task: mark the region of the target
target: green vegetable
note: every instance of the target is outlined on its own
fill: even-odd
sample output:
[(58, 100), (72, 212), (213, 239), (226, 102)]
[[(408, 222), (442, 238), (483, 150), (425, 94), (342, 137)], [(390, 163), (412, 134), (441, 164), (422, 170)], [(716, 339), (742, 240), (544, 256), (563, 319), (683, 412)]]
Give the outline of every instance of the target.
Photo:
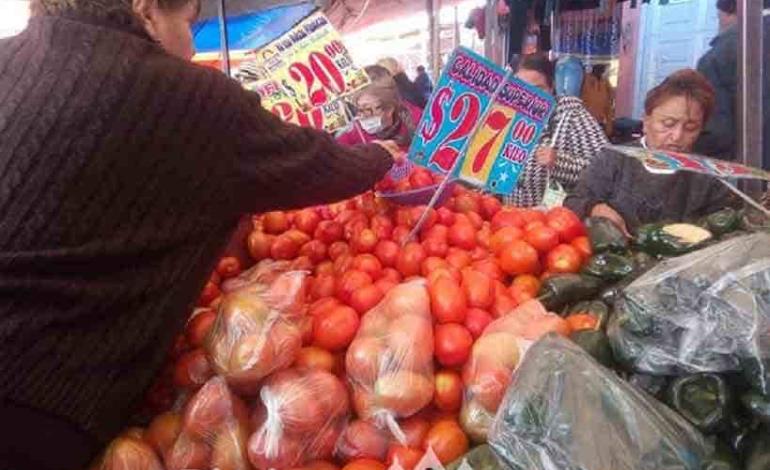
[(628, 240), (621, 230), (614, 223), (608, 219), (603, 217), (591, 217), (586, 220), (586, 226), (594, 253), (615, 252), (625, 252), (628, 247)]
[(615, 365), (612, 349), (607, 336), (602, 330), (583, 330), (575, 332), (570, 335), (570, 339), (578, 345), (602, 365), (612, 369)]
[(638, 388), (643, 390), (657, 399), (662, 400), (663, 398), (669, 383), (669, 378), (665, 376), (658, 376), (640, 373), (634, 373), (628, 377), (627, 381)]
[(599, 300), (594, 300), (590, 301), (584, 301), (576, 304), (568, 310), (567, 317), (574, 314), (590, 314), (597, 318), (598, 322), (598, 326), (601, 330), (605, 328), (609, 318), (610, 310), (607, 304)]
[(745, 378), (753, 389), (761, 394), (770, 396), (770, 358), (766, 357), (762, 358), (754, 356), (741, 358), (741, 369)]
[(676, 256), (684, 254), (697, 248), (704, 243), (712, 238), (712, 234), (708, 231), (695, 225), (687, 224), (649, 224), (639, 228), (635, 242), (641, 249), (649, 254), (656, 256)]
[(700, 430), (708, 434), (715, 432), (725, 425), (731, 413), (732, 393), (724, 378), (719, 375), (711, 373), (701, 373), (677, 378), (671, 383), (667, 392), (667, 401), (673, 408)]
[(731, 208), (725, 208), (706, 217), (706, 227), (716, 236), (721, 236), (734, 231), (740, 227), (741, 223), (741, 213)]
[(731, 449), (736, 453), (740, 455), (744, 455), (750, 442), (750, 438), (756, 428), (756, 424), (752, 419), (742, 415), (742, 413), (737, 412), (730, 415), (723, 429), (719, 434), (719, 438), (723, 441), (728, 444)]
[(445, 470), (458, 470), (464, 460), (473, 470), (501, 470), (502, 468), (489, 445), (483, 444), (471, 450), (466, 454), (448, 465)]
[(741, 402), (748, 411), (762, 423), (770, 425), (770, 397), (764, 396), (755, 392), (749, 392), (741, 396)]
[(702, 463), (701, 470), (740, 470), (740, 464), (731, 450), (731, 449), (720, 441), (717, 441), (716, 443), (714, 452)]
[(752, 437), (747, 459), (745, 463), (744, 470), (766, 470), (770, 469), (770, 428), (766, 427), (760, 427)]
[(584, 267), (582, 273), (594, 276), (607, 281), (620, 281), (634, 272), (635, 266), (633, 261), (627, 257), (613, 253), (601, 253), (592, 257)]
[(539, 298), (547, 309), (551, 311), (559, 311), (567, 305), (584, 300), (590, 299), (594, 297), (599, 293), (602, 286), (602, 281), (595, 277), (586, 275), (570, 274), (562, 274), (549, 277), (542, 284), (539, 294)]

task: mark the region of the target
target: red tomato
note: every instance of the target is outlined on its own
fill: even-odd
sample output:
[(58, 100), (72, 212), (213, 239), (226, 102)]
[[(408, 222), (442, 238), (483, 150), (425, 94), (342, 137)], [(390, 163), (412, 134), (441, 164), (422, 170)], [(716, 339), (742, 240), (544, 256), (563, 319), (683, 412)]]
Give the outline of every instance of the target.
[(211, 275), (210, 276), (209, 281), (213, 283), (218, 285), (221, 284), (221, 277), (216, 271), (212, 271)]
[(455, 202), (455, 210), (460, 213), (464, 213), (466, 214), (472, 212), (478, 213), (482, 209), (477, 196), (472, 193), (468, 192), (469, 193), (462, 194), (456, 197)]
[(311, 285), (310, 291), (310, 295), (313, 300), (316, 300), (335, 295), (336, 280), (334, 275), (330, 274), (319, 274), (314, 279)]
[(492, 316), (487, 311), (476, 308), (470, 308), (467, 312), (464, 325), (469, 331), (474, 339), (477, 339), (482, 334), (484, 330), (493, 320)]
[(330, 351), (338, 351), (342, 350), (348, 346), (355, 336), (359, 327), (359, 317), (356, 311), (352, 308), (348, 306), (337, 306), (325, 312), (320, 313), (314, 317), (313, 326), (313, 331), (314, 345)]
[(536, 274), (539, 270), (539, 259), (537, 251), (530, 245), (523, 241), (517, 240), (507, 245), (500, 253), (499, 258), (499, 263), (503, 271), (511, 275), (528, 274)]
[(337, 455), (344, 461), (350, 461), (356, 459), (366, 458), (380, 460), (385, 459), (390, 441), (388, 433), (378, 428), (370, 422), (358, 419), (349, 423), (341, 435), (337, 445)]
[(513, 226), (507, 226), (500, 229), (493, 234), (490, 240), (490, 251), (496, 255), (499, 255), (503, 248), (513, 242), (513, 241), (520, 240), (524, 237), (524, 233), (520, 228)]
[(425, 251), (427, 256), (438, 257), (442, 258), (446, 256), (449, 248), (448, 242), (438, 238), (427, 238), (421, 243)]
[(266, 212), (262, 219), (263, 227), (264, 231), (269, 234), (281, 234), (289, 229), (289, 221), (286, 213), (280, 211)]
[(202, 347), (208, 334), (210, 331), (216, 319), (216, 313), (212, 310), (204, 310), (206, 311), (201, 311), (190, 318), (186, 326), (186, 335), (188, 343), (195, 348)]
[(388, 470), (385, 464), (376, 460), (370, 459), (358, 459), (353, 461), (352, 461), (343, 467), (342, 470)]
[(502, 204), (500, 200), (496, 197), (490, 195), (486, 195), (481, 197), (481, 214), (485, 220), (491, 220), (502, 208)]
[(432, 228), (438, 221), (438, 216), (435, 210), (431, 208), (429, 209), (425, 206), (411, 207), (408, 227), (415, 227), (427, 208), (427, 213), (421, 227), (421, 231), (426, 232)]
[(390, 290), (398, 285), (398, 283), (386, 278), (381, 278), (373, 284), (379, 289), (383, 296), (387, 294)]
[(370, 226), (379, 240), (385, 240), (391, 237), (393, 232), (394, 226), (393, 222), (387, 217), (382, 215), (376, 215), (372, 218)]
[(296, 258), (299, 253), (300, 247), (295, 240), (289, 237), (285, 235), (278, 236), (272, 245), (271, 250), (271, 258), (278, 260), (290, 260)]
[(286, 237), (291, 239), (300, 247), (311, 240), (311, 237), (305, 233), (299, 230), (295, 229), (290, 229), (281, 236)]
[(315, 265), (325, 260), (327, 255), (327, 248), (325, 244), (319, 240), (311, 240), (302, 246), (299, 253), (302, 256), (307, 256)]
[(578, 251), (572, 245), (562, 244), (553, 249), (546, 257), (546, 270), (553, 273), (576, 273), (581, 269), (582, 257)]
[(561, 207), (557, 207), (550, 210), (547, 215), (547, 225), (559, 233), (560, 240), (564, 243), (569, 243), (575, 238), (586, 235), (586, 231), (584, 226), (576, 214), (568, 209)]
[(421, 265), (426, 257), (425, 251), (420, 243), (410, 242), (401, 251), (397, 259), (396, 267), (401, 274), (406, 278), (419, 275), (421, 270)]
[(492, 308), (490, 312), (494, 318), (499, 318), (508, 314), (518, 305), (504, 288), (502, 293), (498, 292), (495, 297), (495, 303)]
[(597, 328), (598, 323), (598, 319), (593, 315), (585, 313), (578, 313), (567, 316), (566, 321), (572, 331), (593, 330)]
[(393, 268), (384, 268), (381, 280), (387, 280), (397, 284), (401, 282), (402, 278), (401, 274), (397, 270)]
[(373, 230), (365, 228), (356, 235), (353, 240), (353, 248), (356, 253), (369, 253), (373, 252), (379, 240)]
[(498, 212), (492, 219), (492, 231), (495, 233), (505, 227), (516, 227), (521, 228), (527, 223), (522, 216), (520, 210), (515, 208), (505, 208)]
[(396, 444), (392, 444), (389, 449), (386, 462), (390, 469), (396, 462), (405, 470), (413, 470), (416, 465), (420, 462), (424, 454), (424, 452), (420, 450)]
[(485, 309), (489, 308), (493, 305), (494, 299), (494, 286), (491, 279), (486, 275), (471, 268), (467, 268), (462, 272), (463, 278), (462, 286), (469, 307)]
[(448, 236), (448, 240), (451, 245), (466, 250), (472, 250), (476, 245), (476, 229), (470, 224), (456, 222), (449, 230)]
[(410, 234), (410, 229), (406, 227), (402, 226), (398, 226), (393, 230), (392, 240), (400, 246), (404, 244), (407, 240)]
[(334, 263), (328, 260), (320, 263), (315, 267), (315, 275), (329, 274), (334, 275)]
[(455, 280), (445, 276), (440, 276), (433, 282), (429, 286), (432, 313), (437, 322), (442, 323), (459, 323), (464, 322), (468, 306), (466, 297), (460, 286)]
[(144, 434), (143, 439), (154, 448), (159, 455), (165, 455), (168, 450), (173, 446), (181, 430), (181, 416), (177, 413), (171, 412), (167, 412), (155, 417)]
[(328, 249), (328, 255), (331, 260), (335, 261), (341, 256), (345, 254), (350, 254), (351, 250), (349, 246), (346, 242), (338, 241), (331, 244)]
[(478, 246), (485, 249), (485, 250), (489, 250), (491, 243), (491, 236), (492, 238), (491, 230), (488, 225), (481, 228), (477, 233), (476, 238)]
[(461, 366), (468, 360), (473, 342), (472, 334), (462, 325), (454, 323), (436, 325), (434, 335), (434, 349), (436, 358), (439, 363), (446, 367), (454, 367)]
[(488, 257), (474, 262), (471, 266), (474, 270), (484, 274), (493, 280), (502, 280), (505, 276), (497, 261), (493, 258)]
[(472, 260), (471, 256), (467, 251), (456, 249), (451, 249), (451, 247), (446, 257), (447, 262), (451, 265), (458, 269), (462, 269), (466, 267), (471, 264)]
[[(334, 262), (334, 274), (340, 277), (342, 277), (347, 271), (351, 269), (354, 258), (350, 253), (346, 253), (339, 256)], [(339, 283), (336, 285), (339, 286)]]
[(530, 275), (520, 275), (514, 278), (511, 288), (516, 288), (523, 292), (527, 293), (533, 298), (537, 296), (539, 292), (541, 286), (541, 282), (536, 276)]
[(314, 238), (319, 240), (330, 246), (334, 242), (342, 240), (344, 233), (344, 227), (340, 223), (333, 221), (326, 220), (320, 222), (317, 227), (314, 234)]
[(423, 444), (424, 449), (432, 448), (440, 462), (444, 465), (448, 464), (461, 457), (468, 451), (469, 445), (468, 438), (457, 423), (449, 420), (441, 420), (434, 425), (429, 431)]
[(588, 260), (593, 254), (592, 245), (591, 247), (590, 239), (586, 236), (576, 237), (570, 244), (581, 254), (583, 260)]
[(355, 257), (353, 261), (352, 268), (360, 271), (365, 272), (371, 276), (373, 280), (379, 279), (382, 275), (382, 271), (383, 267), (381, 261), (376, 256), (369, 254), (363, 254)]
[(207, 282), (202, 292), (198, 301), (198, 305), (205, 307), (209, 306), (212, 302), (220, 296), (221, 292), (218, 286), (211, 282)]
[(407, 446), (417, 448), (421, 447), (422, 443), (430, 428), (430, 422), (419, 415), (415, 415), (399, 422), (399, 426), (406, 438), (405, 443)]
[(433, 177), (429, 170), (422, 168), (417, 168), (409, 175), (409, 183), (413, 189), (417, 189), (434, 185)]
[(313, 235), (318, 225), (322, 221), (320, 216), (314, 209), (305, 209), (300, 211), (295, 215), (294, 224), (297, 229), (309, 235)]
[(372, 277), (367, 273), (359, 270), (351, 269), (343, 274), (338, 280), (336, 288), (336, 297), (345, 303), (349, 303), (351, 299), (353, 292), (363, 287), (371, 285), (373, 281)]
[(528, 243), (540, 253), (546, 253), (559, 245), (559, 234), (553, 229), (544, 225), (533, 228), (525, 233), (524, 241)]
[(209, 363), (205, 352), (201, 347), (184, 354), (177, 360), (174, 371), (174, 385), (179, 388), (192, 389), (200, 387), (210, 378), (215, 374)]
[(399, 252), (399, 246), (396, 242), (388, 240), (381, 240), (375, 248), (374, 254), (380, 261), (383, 266), (390, 267), (394, 267), (397, 261)]
[(483, 218), (476, 212), (468, 212), (466, 215), (470, 223), (473, 227), (476, 230), (480, 230), (482, 228), (483, 224)]
[(222, 279), (227, 279), (238, 276), (242, 271), (241, 264), (237, 257), (228, 256), (220, 259), (216, 268), (216, 272), (220, 275)]
[(525, 225), (535, 222), (540, 222), (545, 224), (547, 220), (546, 214), (540, 210), (532, 209), (521, 209), (520, 213), (522, 217), (525, 221)]
[(489, 252), (483, 248), (478, 246), (477, 247), (473, 249), (470, 253), (471, 259), (473, 262), (480, 261), (487, 258), (489, 256)]
[(254, 231), (248, 236), (247, 247), (250, 255), (256, 262), (270, 257), (271, 249), (273, 243), (276, 238), (274, 235), (270, 235), (260, 231)]
[(437, 210), (438, 219), (439, 223), (447, 227), (453, 225), (455, 221), (455, 216), (454, 212), (449, 209), (445, 207), (442, 207)]
[(511, 298), (512, 298), (516, 305), (521, 305), (527, 301), (531, 300), (536, 297), (528, 291), (518, 286), (512, 285), (509, 290)]
[(432, 239), (439, 240), (444, 242), (448, 242), (449, 226), (441, 224), (437, 224), (432, 227), (427, 231), (423, 235), (423, 239), (426, 240)]
[(301, 349), (298, 354), (293, 366), (294, 367), (316, 369), (324, 370), (328, 372), (332, 373), (336, 364), (336, 359), (329, 351), (313, 346), (309, 346)]
[(441, 411), (454, 413), (459, 411), (462, 403), (463, 393), (463, 383), (459, 373), (451, 370), (443, 370), (436, 373), (434, 377), (435, 382), (434, 405)]
[(362, 315), (377, 305), (381, 301), (384, 296), (384, 294), (377, 285), (373, 284), (355, 290), (352, 295), (349, 303), (358, 313)]

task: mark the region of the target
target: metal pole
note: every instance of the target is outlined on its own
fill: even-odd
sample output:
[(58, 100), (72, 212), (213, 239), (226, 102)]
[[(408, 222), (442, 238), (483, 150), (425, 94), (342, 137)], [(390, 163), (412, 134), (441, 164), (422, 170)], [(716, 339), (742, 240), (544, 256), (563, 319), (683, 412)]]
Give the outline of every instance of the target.
[(227, 23), (226, 5), (225, 4), (226, 0), (219, 0), (219, 11), (220, 37), (221, 47), (220, 51), (222, 58), (222, 70), (229, 78), (231, 75), (231, 67), (229, 51), (229, 39)]
[[(739, 82), (738, 91), (738, 110), (739, 154), (743, 164), (756, 168), (762, 168), (763, 132), (763, 111), (762, 107), (763, 99), (763, 2), (758, 0), (738, 0), (738, 7), (739, 30), (738, 71)], [(762, 189), (760, 181), (749, 180), (744, 183), (744, 190), (753, 197), (758, 197)]]
[(441, 72), (441, 60), (440, 55), (441, 51), (440, 42), (440, 31), (441, 25), (440, 20), (441, 0), (426, 0), (427, 4), (427, 9), (429, 21), (430, 43), (430, 54), (431, 68), (434, 77), (438, 77)]
[(498, 65), (504, 65), (502, 44), (504, 40), (498, 25), (497, 12), (496, 8), (497, 0), (487, 0), (486, 11), (486, 36), (484, 40), (484, 45), (485, 57)]

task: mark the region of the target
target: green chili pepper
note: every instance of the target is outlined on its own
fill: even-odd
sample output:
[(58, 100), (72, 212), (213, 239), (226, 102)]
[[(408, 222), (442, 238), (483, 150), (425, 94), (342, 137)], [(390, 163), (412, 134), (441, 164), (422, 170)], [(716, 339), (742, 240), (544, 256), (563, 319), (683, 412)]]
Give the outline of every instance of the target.
[(586, 226), (594, 253), (615, 252), (625, 252), (628, 247), (628, 241), (626, 237), (615, 223), (604, 217), (591, 217), (586, 220)]
[(673, 408), (700, 430), (707, 434), (716, 432), (726, 423), (731, 413), (732, 393), (726, 381), (722, 376), (712, 373), (701, 373), (677, 378), (671, 383), (667, 392), (667, 401)]

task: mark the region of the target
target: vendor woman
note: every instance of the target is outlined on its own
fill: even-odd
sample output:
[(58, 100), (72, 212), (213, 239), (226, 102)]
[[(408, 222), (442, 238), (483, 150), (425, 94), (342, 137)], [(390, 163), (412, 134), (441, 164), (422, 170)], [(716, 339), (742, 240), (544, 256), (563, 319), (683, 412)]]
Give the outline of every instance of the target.
[[(661, 220), (682, 221), (709, 214), (731, 204), (731, 192), (718, 180), (709, 176), (688, 172), (679, 172), (672, 175), (662, 175), (649, 173), (640, 161), (606, 148), (584, 171), (575, 190), (565, 201), (565, 205), (582, 216), (601, 216), (611, 220), (627, 233), (632, 232), (640, 225)], [(715, 97), (713, 88), (701, 74), (689, 69), (676, 72), (647, 94), (645, 103), (644, 136), (638, 144), (648, 149), (678, 152), (691, 152), (694, 144), (714, 109)]]

